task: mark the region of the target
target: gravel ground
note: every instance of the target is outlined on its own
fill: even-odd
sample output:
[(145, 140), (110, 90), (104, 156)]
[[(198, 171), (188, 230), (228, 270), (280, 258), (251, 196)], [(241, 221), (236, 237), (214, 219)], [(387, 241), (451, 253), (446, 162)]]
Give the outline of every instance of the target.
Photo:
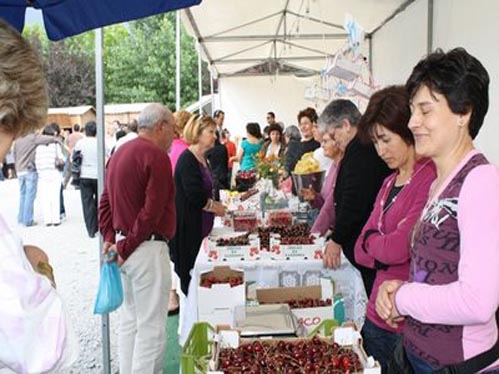
[[(80, 355), (78, 360), (72, 368), (64, 373), (102, 373), (102, 348), (101, 317), (93, 315), (93, 306), (99, 278), (99, 238), (89, 239), (84, 224), (79, 191), (69, 188), (64, 193), (67, 218), (59, 227), (47, 227), (43, 225), (42, 212), (39, 201), (35, 201), (35, 220), (39, 225), (27, 228), (19, 229), (19, 233), (23, 238), (25, 244), (32, 244), (40, 247), (47, 253), (54, 269), (58, 290), (68, 309), (73, 326), (80, 343)], [(17, 180), (0, 182), (0, 196), (1, 200), (0, 209), (9, 222), (15, 225), (19, 198), (19, 193)], [(117, 364), (117, 316), (114, 312), (110, 318), (111, 354), (111, 373), (118, 373)]]

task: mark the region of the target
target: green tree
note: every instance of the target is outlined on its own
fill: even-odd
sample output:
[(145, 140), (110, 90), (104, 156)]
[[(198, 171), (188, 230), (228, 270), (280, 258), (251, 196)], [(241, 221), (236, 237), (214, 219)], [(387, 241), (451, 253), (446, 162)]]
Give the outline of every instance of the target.
[[(170, 13), (106, 27), (104, 31), (104, 59), (105, 99), (106, 103), (160, 102), (167, 105), (171, 110), (175, 109), (175, 13)], [(26, 28), (25, 34), (37, 48), (43, 57), (49, 85), (50, 105), (54, 107), (60, 106), (95, 105), (95, 65), (94, 32), (88, 32), (54, 43), (48, 41), (43, 30), (38, 25)], [(181, 103), (183, 107), (195, 102), (198, 98), (197, 54), (194, 40), (182, 28), (181, 45), (182, 50), (181, 63)], [(203, 91), (206, 95), (209, 91), (209, 73), (205, 62), (203, 64)]]
[(87, 33), (58, 42), (50, 43), (43, 32), (37, 25), (27, 29), (25, 33), (35, 47), (43, 57), (43, 62), (46, 78), (48, 83), (49, 101), (49, 107), (58, 107), (75, 106), (87, 104), (94, 105), (95, 101), (95, 88), (94, 55), (88, 51), (93, 43), (93, 33)]
[[(106, 102), (122, 103), (127, 102), (158, 101), (168, 105), (173, 111), (175, 103), (175, 13), (170, 13), (110, 27), (105, 31), (105, 42)], [(181, 96), (182, 106), (186, 106), (198, 99), (197, 55), (194, 40), (182, 29), (181, 46), (182, 50), (181, 63)], [(204, 62), (203, 67), (203, 93), (209, 92), (209, 74)]]

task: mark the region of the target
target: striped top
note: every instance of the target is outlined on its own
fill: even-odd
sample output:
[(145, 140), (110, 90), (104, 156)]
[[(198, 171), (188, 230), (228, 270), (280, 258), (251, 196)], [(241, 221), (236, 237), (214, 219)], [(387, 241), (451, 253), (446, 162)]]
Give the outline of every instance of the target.
[(35, 156), (35, 161), (36, 169), (40, 175), (51, 173), (55, 171), (59, 172), (56, 168), (55, 164), (57, 158), (64, 160), (64, 157), (60, 145), (56, 143), (52, 143), (50, 144), (37, 146)]

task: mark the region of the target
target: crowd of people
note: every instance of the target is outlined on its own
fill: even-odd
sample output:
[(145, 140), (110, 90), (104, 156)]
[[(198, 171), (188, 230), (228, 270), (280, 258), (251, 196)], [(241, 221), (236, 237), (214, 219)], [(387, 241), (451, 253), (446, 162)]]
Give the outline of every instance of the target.
[[(4, 157), (15, 138), (14, 150), (21, 195), (19, 223), (33, 226), (33, 200), (37, 181), (46, 192), (43, 218), (48, 225), (60, 224), (59, 195), (63, 180), (57, 165), (67, 146), (72, 157), (80, 156), (79, 180), (86, 225), (90, 237), (99, 231), (104, 241), (103, 258), (120, 266), (125, 297), (120, 312), (119, 361), (120, 373), (162, 373), (166, 344), (166, 322), (172, 287), (180, 297), (180, 311), (189, 289), (190, 275), (203, 238), (211, 232), (215, 216), (224, 216), (226, 208), (218, 199), (217, 190), (230, 186), (230, 172), (238, 161), (243, 172), (255, 168), (255, 155), (283, 157), (282, 179), (286, 180), (303, 154), (312, 152), (327, 175), (322, 191), (307, 188), (296, 192), (320, 211), (313, 228), (326, 237), (323, 266), (334, 269), (341, 266), (342, 255), (360, 271), (369, 300), (365, 322), (361, 332), (367, 352), (380, 362), (385, 373), (499, 373), (499, 279), (496, 272), (499, 267), (499, 169), (472, 145), (488, 110), (489, 75), (480, 62), (462, 48), (431, 53), (416, 65), (404, 86), (389, 86), (373, 94), (363, 115), (351, 100), (335, 99), (319, 114), (311, 107), (297, 113), (298, 126), (277, 123), (273, 112), (267, 113), (267, 125), (262, 134), (259, 123), (250, 122), (238, 149), (231, 141), (224, 123), (225, 112), (217, 110), (212, 117), (179, 112), (173, 114), (162, 104), (149, 104), (138, 116), (135, 130), (115, 148), (107, 163), (103, 194), (97, 207), (96, 175), (90, 150), (95, 149), (96, 123), (85, 124), (85, 136), (62, 145), (54, 126), (45, 127), (42, 134), (29, 134), (43, 125), (48, 106), (41, 63), (27, 41), (0, 20), (0, 73), (23, 92), (0, 91), (0, 158)], [(6, 297), (0, 308), (0, 370), (15, 372), (43, 372), (69, 364), (75, 359), (68, 342), (68, 322), (55, 288), (48, 259), (41, 249), (22, 245), (0, 215), (1, 262), (0, 267), (0, 288)], [(6, 311), (13, 305), (20, 305), (15, 315)], [(31, 350), (22, 349), (29, 339)]]

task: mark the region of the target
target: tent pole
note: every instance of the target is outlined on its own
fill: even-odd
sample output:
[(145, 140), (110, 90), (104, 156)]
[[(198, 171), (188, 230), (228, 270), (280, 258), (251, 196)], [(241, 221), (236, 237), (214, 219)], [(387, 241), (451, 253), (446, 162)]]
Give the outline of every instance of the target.
[(211, 103), (211, 113), (208, 114), (211, 116), (215, 109), (214, 108), (214, 82), (212, 68), (210, 65), (210, 85)]
[(199, 42), (198, 41), (198, 46), (197, 50), (198, 54), (198, 80), (199, 100), (199, 114), (202, 114), (202, 69), (201, 50), (201, 46)]
[[(104, 184), (105, 147), (105, 129), (104, 106), (104, 82), (103, 59), (103, 29), (99, 28), (95, 30), (95, 63), (96, 85), (96, 106), (97, 136), (98, 148), (97, 146), (98, 156), (98, 197), (102, 195)], [(111, 374), (110, 344), (109, 323), (109, 314), (104, 314), (101, 319), (102, 338), (103, 358), (103, 374)], [(103, 238), (99, 235), (99, 258), (103, 248)]]
[(181, 81), (180, 77), (181, 63), (181, 47), (180, 38), (181, 34), (180, 25), (180, 10), (177, 10), (176, 13), (176, 107), (176, 111), (179, 111), (181, 107), (181, 93), (180, 88)]
[(433, 50), (433, 29), (434, 7), (434, 1), (432, 0), (428, 0), (427, 21), (427, 52), (428, 54), (432, 52)]

